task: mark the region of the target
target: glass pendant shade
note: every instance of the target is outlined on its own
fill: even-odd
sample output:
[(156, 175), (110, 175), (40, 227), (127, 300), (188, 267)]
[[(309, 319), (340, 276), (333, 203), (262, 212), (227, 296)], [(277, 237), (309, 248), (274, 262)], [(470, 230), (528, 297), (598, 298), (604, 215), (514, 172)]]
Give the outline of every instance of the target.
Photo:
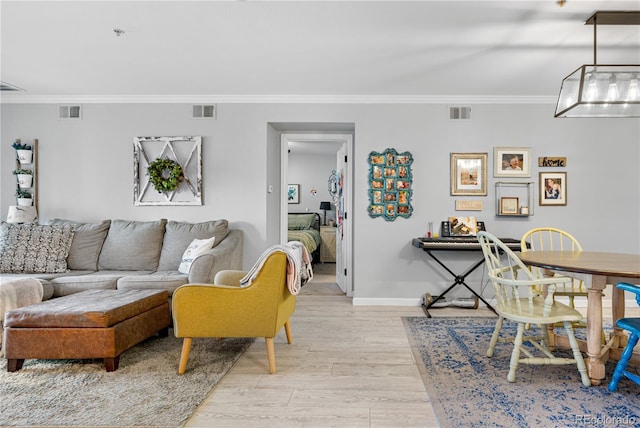
[(568, 76), (563, 80), (558, 101), (555, 112), (555, 117), (640, 117), (640, 91), (638, 87), (638, 80), (640, 80), (640, 65), (583, 65)]

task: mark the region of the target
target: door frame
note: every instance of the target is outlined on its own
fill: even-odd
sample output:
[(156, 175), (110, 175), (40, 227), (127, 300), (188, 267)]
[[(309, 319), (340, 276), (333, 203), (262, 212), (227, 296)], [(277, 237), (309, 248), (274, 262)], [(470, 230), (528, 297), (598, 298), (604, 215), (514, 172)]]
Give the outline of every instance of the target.
[(288, 240), (287, 238), (288, 224), (288, 206), (287, 199), (288, 173), (288, 148), (289, 142), (307, 142), (311, 143), (334, 142), (339, 142), (347, 145), (347, 154), (348, 158), (347, 167), (347, 172), (349, 179), (347, 182), (347, 196), (345, 199), (345, 210), (347, 217), (348, 224), (346, 226), (344, 238), (344, 246), (346, 265), (345, 285), (347, 296), (353, 297), (353, 281), (352, 277), (353, 269), (353, 259), (352, 255), (353, 241), (353, 225), (352, 206), (353, 184), (353, 164), (352, 159), (354, 135), (345, 133), (281, 133), (281, 181), (280, 186), (281, 190), (280, 211), (280, 242), (285, 245)]

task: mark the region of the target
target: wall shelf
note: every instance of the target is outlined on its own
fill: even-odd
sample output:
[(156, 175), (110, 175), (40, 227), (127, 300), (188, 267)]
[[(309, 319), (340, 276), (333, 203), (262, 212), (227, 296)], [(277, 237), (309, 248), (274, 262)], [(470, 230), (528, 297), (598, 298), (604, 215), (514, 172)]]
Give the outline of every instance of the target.
[(528, 217), (534, 215), (534, 198), (532, 186), (534, 182), (511, 182), (497, 181), (495, 185), (496, 216), (513, 217)]

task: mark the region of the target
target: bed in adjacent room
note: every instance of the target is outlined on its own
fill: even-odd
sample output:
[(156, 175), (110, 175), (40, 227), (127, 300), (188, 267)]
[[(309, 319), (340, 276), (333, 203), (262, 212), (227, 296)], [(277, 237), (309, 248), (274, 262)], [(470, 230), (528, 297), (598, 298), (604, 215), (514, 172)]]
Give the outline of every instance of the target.
[(288, 213), (288, 241), (300, 241), (305, 247), (312, 257), (312, 262), (317, 263), (320, 259), (320, 245), (321, 241), (320, 234), (320, 215), (317, 213)]

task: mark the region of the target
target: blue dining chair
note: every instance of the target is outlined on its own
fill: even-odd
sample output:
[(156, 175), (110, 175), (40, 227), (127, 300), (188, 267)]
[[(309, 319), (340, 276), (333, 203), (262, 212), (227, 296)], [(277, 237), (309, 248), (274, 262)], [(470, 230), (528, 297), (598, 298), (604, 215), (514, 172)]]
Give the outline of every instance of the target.
[[(640, 376), (626, 370), (627, 365), (632, 355), (633, 350), (637, 343), (640, 337), (640, 318), (620, 318), (615, 324), (620, 328), (628, 331), (631, 333), (627, 344), (615, 369), (611, 380), (608, 387), (609, 391), (613, 392), (617, 391), (619, 382), (624, 376), (640, 385)], [(623, 290), (631, 292), (636, 294), (636, 301), (640, 307), (640, 287), (627, 283), (618, 283), (616, 287)]]

